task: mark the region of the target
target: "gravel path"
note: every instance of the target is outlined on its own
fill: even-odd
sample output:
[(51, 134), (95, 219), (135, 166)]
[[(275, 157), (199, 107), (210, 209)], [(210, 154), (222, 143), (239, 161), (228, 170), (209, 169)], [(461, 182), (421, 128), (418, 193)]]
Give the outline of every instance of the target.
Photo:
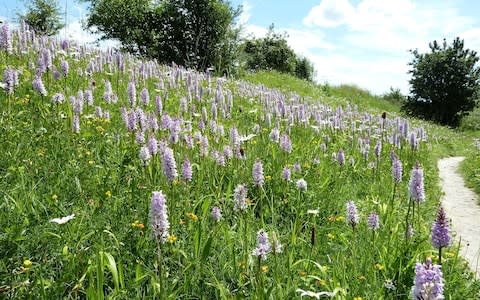
[(450, 157), (438, 160), (438, 165), (440, 178), (440, 182), (444, 195), (442, 199), (442, 203), (446, 211), (447, 217), (451, 219), (452, 223), (452, 230), (457, 233), (456, 240), (461, 240), (462, 248), (461, 246), (460, 254), (467, 259), (472, 270), (477, 273), (477, 279), (480, 275), (480, 206), (478, 205), (477, 196), (474, 192), (466, 187), (463, 179), (459, 173), (459, 166), (465, 157)]

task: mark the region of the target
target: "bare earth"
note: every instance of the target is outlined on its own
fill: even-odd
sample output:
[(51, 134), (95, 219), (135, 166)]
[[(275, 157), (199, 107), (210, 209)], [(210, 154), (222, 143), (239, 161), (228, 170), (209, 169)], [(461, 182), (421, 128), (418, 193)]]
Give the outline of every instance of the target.
[(448, 218), (451, 219), (452, 231), (456, 233), (456, 241), (461, 240), (461, 246), (460, 253), (469, 263), (471, 270), (477, 273), (477, 279), (480, 275), (480, 207), (478, 204), (477, 196), (473, 191), (466, 187), (463, 179), (459, 173), (459, 166), (464, 157), (450, 157), (439, 160), (438, 163), (441, 187), (444, 193), (442, 202)]

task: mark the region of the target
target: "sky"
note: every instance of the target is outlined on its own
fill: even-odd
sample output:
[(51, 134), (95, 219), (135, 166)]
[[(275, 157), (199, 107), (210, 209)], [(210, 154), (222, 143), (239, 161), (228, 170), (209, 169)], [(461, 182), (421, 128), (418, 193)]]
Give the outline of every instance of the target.
[[(269, 26), (273, 23), (277, 32), (287, 32), (289, 45), (299, 54), (305, 56), (313, 62), (316, 70), (316, 82), (334, 84), (355, 84), (376, 94), (381, 94), (388, 91), (390, 87), (399, 88), (403, 93), (408, 94), (409, 64), (413, 57), (409, 50), (418, 49), (422, 52), (427, 52), (429, 42), (446, 38), (449, 43), (457, 36), (465, 40), (466, 47), (480, 52), (480, 1), (470, 0), (290, 0), (229, 0), (233, 6), (241, 5), (243, 9), (238, 21), (244, 27), (244, 34), (259, 37), (264, 36)], [(85, 4), (80, 5), (76, 1), (68, 0), (67, 15), (68, 27), (61, 34), (82, 42), (93, 43), (97, 38), (81, 29), (81, 21), (87, 13)], [(17, 12), (24, 10), (24, 1), (4, 0), (0, 4), (0, 19), (13, 19)], [(60, 0), (63, 11), (65, 0)]]

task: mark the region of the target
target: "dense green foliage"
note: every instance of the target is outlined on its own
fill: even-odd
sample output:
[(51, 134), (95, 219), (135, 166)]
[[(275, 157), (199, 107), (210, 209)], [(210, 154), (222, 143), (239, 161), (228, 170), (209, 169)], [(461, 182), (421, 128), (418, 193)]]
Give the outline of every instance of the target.
[(393, 102), (399, 104), (399, 105), (404, 103), (406, 100), (407, 99), (406, 96), (401, 93), (400, 89), (396, 88), (390, 87), (390, 90), (382, 95), (382, 98), (387, 101)]
[(286, 34), (275, 33), (273, 25), (271, 25), (265, 37), (261, 38), (251, 38), (246, 40), (243, 45), (243, 50), (245, 54), (247, 70), (253, 71), (264, 70), (274, 70), (280, 72), (294, 75), (299, 78), (309, 80), (309, 81), (313, 80), (314, 74), (313, 64), (306, 57), (299, 57), (288, 44), (286, 38)]
[(470, 112), (462, 118), (460, 125), (460, 129), (465, 130), (469, 130), (480, 131), (480, 107), (476, 107)]
[(480, 69), (476, 64), (479, 59), (476, 52), (468, 49), (464, 49), (464, 42), (457, 37), (451, 45), (447, 45), (446, 39), (441, 46), (436, 40), (429, 44), (431, 53), (420, 53), (416, 50), (411, 51), (414, 57), (410, 64), (413, 68), (408, 72), (413, 76), (410, 80), (411, 90), (411, 95), (403, 105), (403, 110), (411, 115), (434, 121), (446, 125), (458, 126), (461, 116), (473, 109), (475, 105), (475, 98), (478, 92), (480, 76)]
[(477, 194), (480, 195), (480, 138), (480, 132), (478, 128), (475, 135), (477, 137), (473, 139), (473, 143), (474, 147), (469, 151), (465, 154), (465, 159), (462, 163), (461, 170), (464, 177), (468, 186), (474, 189)]
[(238, 29), (234, 27), (236, 18), (241, 10), (232, 8), (229, 3), (221, 0), (166, 0), (154, 2), (149, 0), (88, 0), (90, 5), (86, 26), (96, 32), (101, 34), (103, 39), (116, 39), (122, 42), (122, 47), (131, 52), (141, 54), (167, 64), (173, 63), (187, 67), (202, 70), (212, 67), (220, 74), (232, 72), (238, 52)]
[(27, 8), (27, 12), (24, 14), (20, 14), (19, 18), (24, 21), (39, 34), (50, 36), (57, 34), (65, 25), (61, 22), (60, 16), (59, 5), (57, 0), (29, 0)]
[[(437, 156), (456, 151), (463, 140), (451, 130), (399, 117), (393, 112), (382, 121), (381, 110), (394, 105), (353, 86), (326, 87), (274, 72), (262, 72), (245, 76), (255, 82), (228, 80), (130, 55), (81, 48), (71, 41), (68, 49), (60, 50), (60, 43), (51, 43), (52, 64), (59, 70), (66, 60), (72, 70), (57, 78), (50, 71), (36, 72), (26, 67), (46, 54), (30, 42), (19, 44), (15, 32), (13, 54), (0, 53), (0, 73), (10, 67), (22, 71), (11, 93), (0, 90), (0, 143), (3, 153), (0, 158), (0, 297), (19, 299), (106, 299), (297, 299), (301, 290), (335, 293), (334, 299), (409, 299), (416, 263), (430, 257), (438, 263), (438, 251), (431, 246), (430, 229), (441, 196), (436, 167)], [(480, 283), (474, 280), (458, 254), (457, 244), (453, 244), (442, 252), (446, 299), (475, 299), (479, 297)], [(152, 192), (161, 190), (165, 195), (170, 226), (167, 241), (161, 244), (154, 239), (150, 206)], [(408, 179), (417, 160), (425, 173), (426, 201), (416, 206), (414, 218), (409, 218)], [(178, 173), (174, 180), (167, 179), (164, 151), (156, 152), (145, 162), (140, 154), (152, 137), (172, 151)], [(262, 228), (283, 245), (283, 252), (270, 252), (264, 261), (254, 255), (257, 233)], [(401, 183), (395, 184), (392, 179), (391, 150), (402, 160), (404, 170)], [(359, 223), (352, 227), (346, 219), (345, 204), (351, 199), (358, 205)], [(245, 210), (235, 209), (235, 190), (242, 183), (248, 188)], [(291, 139), (292, 149), (288, 151), (271, 135), (275, 128)], [(380, 227), (375, 231), (368, 227), (366, 219), (372, 211), (380, 215)], [(257, 160), (263, 162), (262, 185), (255, 184), (253, 166)], [(193, 168), (192, 180), (187, 180), (180, 168), (187, 157)], [(31, 82), (43, 79), (47, 95), (41, 95)], [(392, 133), (401, 134), (401, 148), (389, 142)], [(412, 238), (405, 238), (406, 221), (413, 225), (415, 232)], [(416, 147), (409, 145), (409, 132), (419, 133)], [(222, 218), (215, 222), (211, 213), (213, 207), (221, 208)], [(72, 214), (74, 218), (60, 225), (51, 220)], [(291, 180), (283, 179), (282, 172), (286, 167), (291, 169)], [(377, 141), (383, 145), (377, 157), (373, 148)], [(235, 150), (230, 157), (222, 156), (226, 147)], [(344, 163), (339, 163), (338, 154), (341, 149), (346, 155)], [(408, 133), (400, 133), (399, 124), (408, 124)], [(307, 189), (299, 189), (299, 179), (306, 180)], [(65, 101), (57, 101), (58, 93), (65, 95)], [(240, 136), (235, 140), (232, 130), (237, 129)], [(144, 96), (143, 88), (149, 92), (149, 102)]]

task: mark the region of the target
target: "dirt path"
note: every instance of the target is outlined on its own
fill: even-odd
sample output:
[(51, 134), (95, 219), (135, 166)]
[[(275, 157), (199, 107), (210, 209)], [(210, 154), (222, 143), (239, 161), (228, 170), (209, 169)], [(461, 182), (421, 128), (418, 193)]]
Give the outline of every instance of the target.
[(460, 254), (467, 259), (472, 270), (477, 273), (477, 279), (480, 275), (480, 207), (478, 203), (476, 194), (471, 190), (466, 187), (463, 179), (459, 173), (459, 166), (464, 157), (450, 157), (439, 160), (438, 163), (441, 187), (445, 194), (442, 199), (442, 203), (446, 211), (447, 217), (452, 220), (452, 226), (451, 230), (456, 233), (456, 241), (461, 240), (462, 248), (461, 246)]

